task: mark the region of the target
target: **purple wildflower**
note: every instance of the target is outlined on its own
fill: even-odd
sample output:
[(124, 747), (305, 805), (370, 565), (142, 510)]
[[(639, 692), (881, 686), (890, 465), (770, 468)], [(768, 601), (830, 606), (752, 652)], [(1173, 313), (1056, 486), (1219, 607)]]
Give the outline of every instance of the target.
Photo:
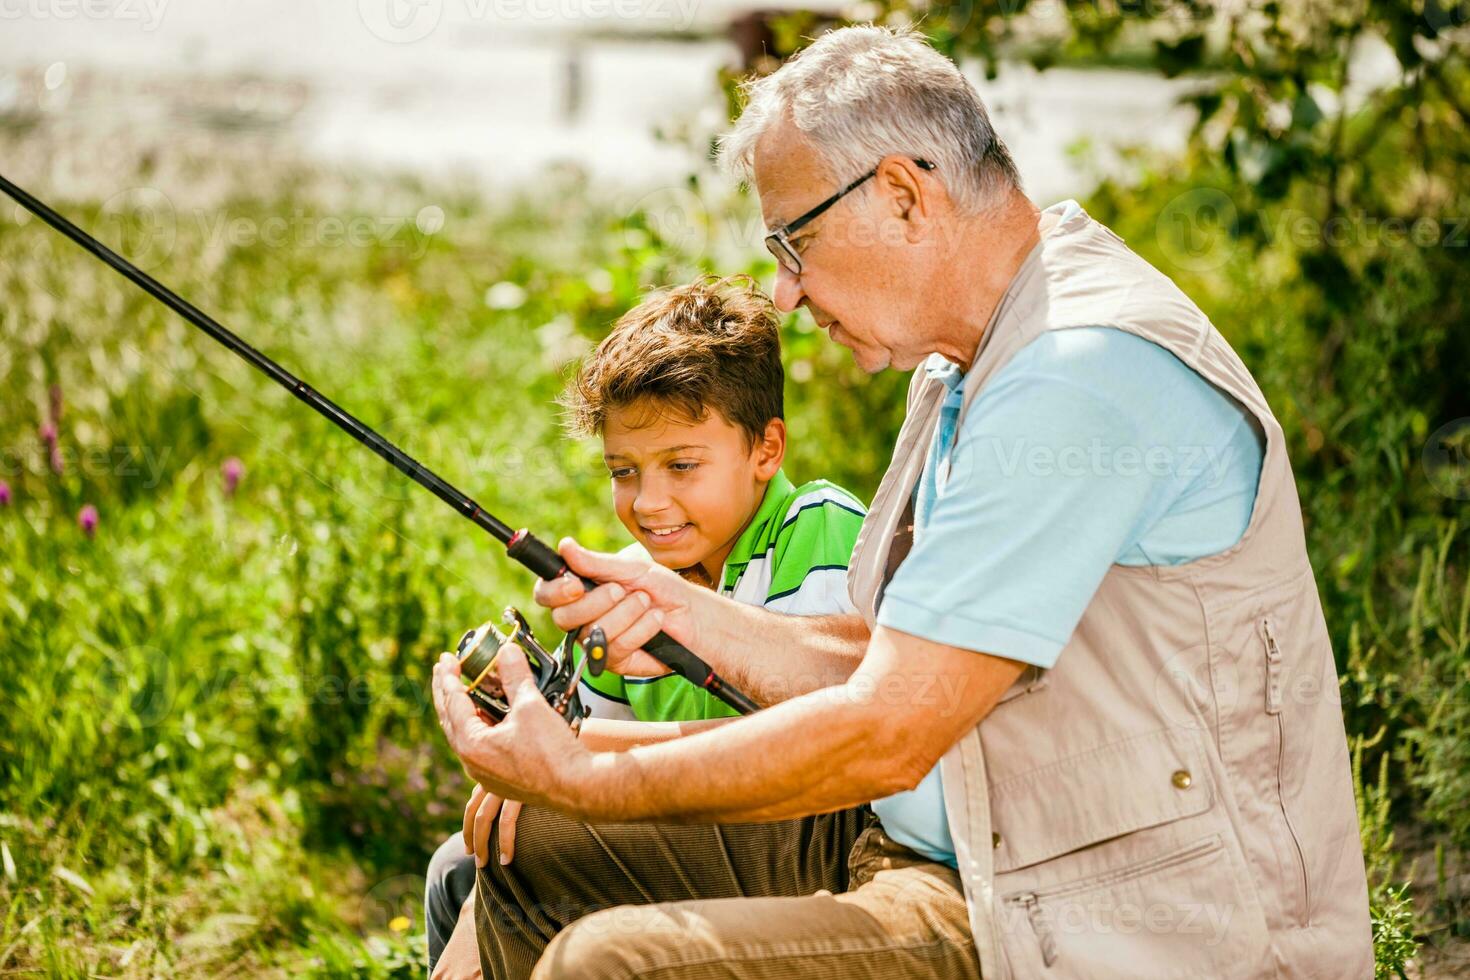
[(99, 520), (98, 510), (91, 503), (82, 507), (78, 514), (78, 524), (89, 539), (94, 537)]
[(63, 461), (59, 448), (59, 436), (56, 424), (48, 421), (40, 426), (38, 431), (39, 435), (46, 447), (50, 466), (54, 473), (61, 474), (64, 468)]
[(12, 490), (8, 482), (0, 479), (0, 506), (9, 506), (12, 502)]
[(230, 496), (234, 495), (239, 484), (244, 475), (245, 469), (243, 462), (238, 458), (233, 456), (226, 459), (220, 467), (226, 494)]

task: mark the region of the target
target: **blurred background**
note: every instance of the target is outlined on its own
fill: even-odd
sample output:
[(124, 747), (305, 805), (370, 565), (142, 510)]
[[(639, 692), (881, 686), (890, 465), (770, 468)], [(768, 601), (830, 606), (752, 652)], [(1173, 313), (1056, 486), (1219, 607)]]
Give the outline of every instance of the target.
[[(645, 290), (711, 271), (773, 276), (754, 199), (711, 166), (711, 144), (738, 108), (738, 79), (771, 70), (821, 32), (851, 21), (917, 26), (972, 76), (1039, 205), (1073, 197), (1195, 297), (1250, 365), (1287, 430), (1342, 682), (1341, 700), (1353, 746), (1381, 976), (1470, 976), (1470, 606), (1465, 520), (1470, 491), (1470, 3), (1453, 0), (1220, 0), (744, 3), (740, 0), (0, 0), (0, 169), (276, 358), (514, 524), (608, 548), (622, 543), (597, 449), (565, 437), (553, 402), (573, 364)], [(529, 599), (529, 579), (467, 524), (5, 198), (0, 211), (0, 976), (421, 976), (423, 870), (431, 849), (456, 827), (469, 787), (442, 743), (427, 695), (429, 664), (467, 628)], [(904, 377), (866, 378), (801, 315), (784, 324), (794, 478), (830, 477), (869, 498), (884, 468), (901, 415)]]

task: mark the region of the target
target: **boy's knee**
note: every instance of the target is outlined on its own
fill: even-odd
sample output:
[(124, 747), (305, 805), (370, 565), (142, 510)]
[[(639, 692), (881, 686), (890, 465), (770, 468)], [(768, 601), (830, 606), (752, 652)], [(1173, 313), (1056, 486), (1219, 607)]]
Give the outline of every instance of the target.
[(475, 860), (473, 856), (465, 854), (462, 837), (456, 834), (443, 842), (431, 858), (426, 875), (426, 903), (457, 911), (475, 887)]

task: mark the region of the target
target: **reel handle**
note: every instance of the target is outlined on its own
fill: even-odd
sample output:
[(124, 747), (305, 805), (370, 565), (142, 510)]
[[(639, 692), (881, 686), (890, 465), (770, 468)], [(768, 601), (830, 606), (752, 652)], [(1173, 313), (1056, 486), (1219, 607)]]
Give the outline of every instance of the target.
[[(737, 689), (728, 685), (698, 656), (667, 634), (660, 632), (642, 647), (646, 651), (674, 672), (699, 687), (708, 691), (717, 698), (742, 714), (750, 714), (758, 710), (758, 706)], [(544, 580), (550, 581), (570, 572), (564, 560), (555, 550), (523, 528), (515, 533), (507, 544), (507, 554)], [(596, 677), (605, 667), (605, 649), (595, 647), (588, 651), (589, 660), (588, 669)], [(589, 590), (600, 584), (589, 578), (577, 576)]]

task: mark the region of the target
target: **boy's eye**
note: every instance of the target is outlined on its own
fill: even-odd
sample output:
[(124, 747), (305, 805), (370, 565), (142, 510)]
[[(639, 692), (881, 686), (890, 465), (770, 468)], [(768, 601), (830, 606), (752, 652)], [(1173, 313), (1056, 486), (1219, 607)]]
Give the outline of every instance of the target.
[(677, 461), (670, 464), (669, 468), (677, 472), (691, 472), (698, 468), (700, 464), (694, 461)]
[(619, 467), (609, 470), (610, 476), (613, 480), (620, 480), (629, 478), (634, 474), (635, 470), (630, 467)]

